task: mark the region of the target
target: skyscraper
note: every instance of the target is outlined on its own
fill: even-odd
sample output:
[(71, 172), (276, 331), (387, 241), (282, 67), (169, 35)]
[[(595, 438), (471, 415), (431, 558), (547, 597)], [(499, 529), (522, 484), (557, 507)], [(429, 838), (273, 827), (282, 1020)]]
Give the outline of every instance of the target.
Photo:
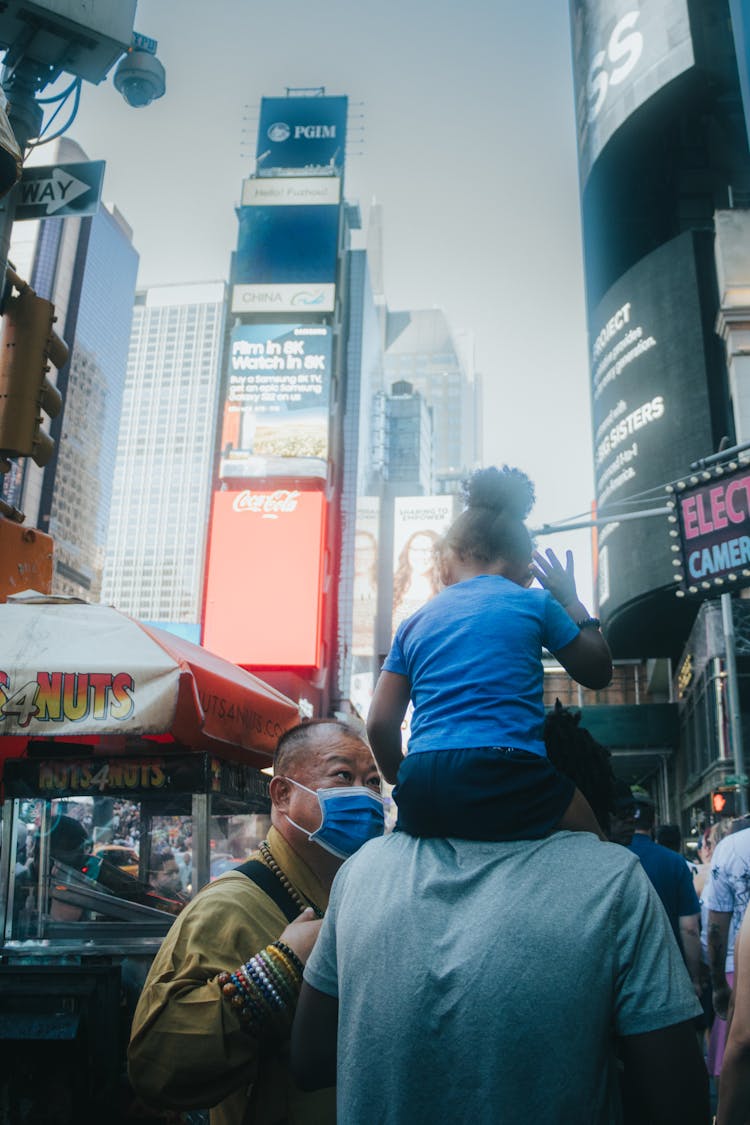
[[(14, 479), (10, 499), (25, 511), (28, 523), (51, 533), (55, 543), (53, 591), (96, 601), (100, 595), (116, 444), (138, 262), (130, 228), (114, 205), (102, 203), (94, 216), (49, 219), (15, 224), (11, 258), (38, 294), (56, 304), (57, 331), (70, 347), (70, 361), (59, 373), (57, 382), (64, 399), (63, 410), (50, 429), (57, 446), (53, 460), (42, 470), (27, 458)], [(52, 150), (53, 160), (59, 163), (86, 161), (85, 152), (74, 142), (63, 137)]]
[(388, 386), (395, 381), (407, 381), (424, 396), (433, 413), (434, 468), (437, 479), (453, 477), (475, 467), (481, 458), (478, 417), (475, 407), (475, 387), (478, 380), (473, 368), (473, 339), (469, 333), (455, 340), (442, 310), (436, 308), (388, 312), (385, 361), (386, 382)]
[(223, 281), (148, 288), (136, 295), (116, 464), (102, 599), (137, 617), (167, 625), (181, 625), (188, 638), (198, 640), (220, 364), (224, 330), (226, 289)]

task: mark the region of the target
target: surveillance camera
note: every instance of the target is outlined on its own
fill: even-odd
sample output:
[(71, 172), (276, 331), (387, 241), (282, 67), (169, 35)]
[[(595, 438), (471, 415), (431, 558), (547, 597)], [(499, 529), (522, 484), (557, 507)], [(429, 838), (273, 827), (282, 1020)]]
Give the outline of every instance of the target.
[(164, 68), (155, 55), (143, 50), (131, 49), (120, 61), (115, 71), (114, 78), (114, 86), (131, 107), (142, 107), (163, 96), (165, 92), (165, 73)]

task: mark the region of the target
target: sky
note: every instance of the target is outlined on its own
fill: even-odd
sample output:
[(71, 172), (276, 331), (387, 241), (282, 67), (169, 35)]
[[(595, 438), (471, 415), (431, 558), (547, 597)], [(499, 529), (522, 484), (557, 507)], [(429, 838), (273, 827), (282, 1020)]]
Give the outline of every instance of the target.
[[(246, 0), (139, 0), (135, 30), (158, 40), (158, 55), (166, 69), (167, 95), (141, 110), (128, 107), (108, 79), (98, 86), (85, 85), (78, 116), (68, 133), (90, 156), (107, 162), (103, 197), (117, 205), (131, 227), (140, 259), (139, 286), (226, 278), (237, 231), (235, 212), (243, 179), (252, 172), (260, 97), (283, 95), (288, 87), (319, 87), (350, 98), (349, 140), (345, 184), (346, 198), (361, 205), (364, 222), (372, 198), (384, 206), (384, 283), (390, 309), (442, 306), (455, 333), (474, 333), (477, 369), (484, 377), (484, 464), (516, 464), (534, 479), (538, 498), (529, 523), (557, 522), (587, 511), (593, 494), (587, 353), (568, 9), (564, 0), (415, 0), (357, 4), (347, 0), (277, 0), (272, 5)], [(564, 533), (539, 542), (561, 551), (574, 548), (582, 598), (591, 601), (590, 532)]]

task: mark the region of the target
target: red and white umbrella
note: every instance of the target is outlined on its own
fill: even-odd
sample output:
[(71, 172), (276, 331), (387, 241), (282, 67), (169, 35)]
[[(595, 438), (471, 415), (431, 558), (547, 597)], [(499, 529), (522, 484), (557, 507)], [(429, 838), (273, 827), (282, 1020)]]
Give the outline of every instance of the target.
[(152, 739), (204, 751), (262, 767), (269, 765), (280, 734), (300, 720), (298, 708), (291, 700), (258, 678), (201, 647), (107, 607), (25, 591), (0, 605), (0, 757), (18, 756), (28, 739), (103, 740), (110, 749), (114, 740)]

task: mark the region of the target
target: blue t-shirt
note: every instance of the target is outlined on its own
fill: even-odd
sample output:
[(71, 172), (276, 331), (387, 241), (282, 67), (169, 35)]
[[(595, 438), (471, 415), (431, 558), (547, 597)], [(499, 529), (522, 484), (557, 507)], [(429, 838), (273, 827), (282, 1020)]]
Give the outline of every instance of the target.
[(544, 721), (542, 647), (556, 653), (578, 636), (578, 627), (547, 590), (524, 588), (498, 575), (483, 575), (449, 586), (399, 626), (383, 669), (408, 677), (413, 705), (409, 753), (431, 750), (499, 746), (514, 747), (544, 756), (543, 727)]
[(656, 843), (646, 834), (635, 832), (629, 849), (636, 854), (662, 902), (677, 940), (680, 944), (679, 917), (697, 915), (700, 911), (700, 904), (695, 892), (690, 871), (684, 858), (679, 854)]

